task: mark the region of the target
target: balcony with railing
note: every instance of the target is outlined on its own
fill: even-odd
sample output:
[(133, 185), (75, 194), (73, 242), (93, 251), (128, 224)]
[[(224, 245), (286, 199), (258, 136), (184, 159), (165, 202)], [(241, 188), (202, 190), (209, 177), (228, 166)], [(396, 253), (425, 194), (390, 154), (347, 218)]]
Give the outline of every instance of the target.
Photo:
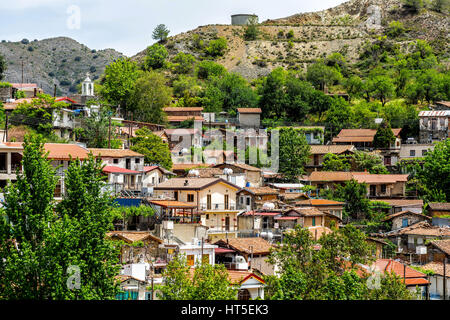
[(238, 210), (235, 203), (228, 203), (230, 204), (222, 203), (209, 203), (211, 204), (205, 203), (200, 203), (199, 206), (199, 210), (204, 211), (234, 211)]

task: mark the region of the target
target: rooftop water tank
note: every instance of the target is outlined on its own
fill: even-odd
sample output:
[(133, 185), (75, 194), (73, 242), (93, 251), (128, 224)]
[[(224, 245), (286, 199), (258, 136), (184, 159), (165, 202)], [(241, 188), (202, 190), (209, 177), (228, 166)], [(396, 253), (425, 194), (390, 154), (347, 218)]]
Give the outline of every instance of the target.
[(256, 18), (256, 22), (258, 22), (258, 16), (254, 14), (236, 14), (231, 16), (232, 24), (233, 25), (245, 25), (249, 24), (250, 19), (255, 18)]

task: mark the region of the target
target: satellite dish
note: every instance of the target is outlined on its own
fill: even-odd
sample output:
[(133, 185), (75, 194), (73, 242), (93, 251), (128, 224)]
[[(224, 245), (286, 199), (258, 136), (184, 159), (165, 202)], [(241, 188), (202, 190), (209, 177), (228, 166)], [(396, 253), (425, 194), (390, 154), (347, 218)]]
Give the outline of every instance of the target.
[(271, 210), (275, 209), (275, 204), (268, 202), (267, 202), (263, 204), (263, 208), (265, 209), (269, 209)]
[(193, 169), (189, 171), (188, 175), (190, 176), (194, 176), (198, 177), (200, 174), (198, 170)]
[(233, 174), (233, 170), (230, 168), (226, 168), (223, 170), (223, 174), (228, 175), (229, 175)]
[(377, 124), (381, 124), (383, 122), (383, 118), (375, 118), (375, 123)]

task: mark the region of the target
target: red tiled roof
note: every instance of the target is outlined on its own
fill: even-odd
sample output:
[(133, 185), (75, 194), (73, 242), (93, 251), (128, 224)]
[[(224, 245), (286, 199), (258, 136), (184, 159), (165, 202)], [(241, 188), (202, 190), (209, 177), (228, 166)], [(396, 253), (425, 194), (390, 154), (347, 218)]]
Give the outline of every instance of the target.
[(253, 114), (258, 114), (262, 113), (262, 112), (261, 108), (237, 108), (238, 113)]
[(144, 171), (147, 173), (154, 170), (159, 168), (159, 166), (144, 166)]
[(391, 259), (379, 259), (372, 265), (381, 272), (394, 272), (398, 276), (403, 279), (405, 279), (405, 283), (408, 287), (408, 285), (425, 285), (429, 283), (426, 279), (426, 275), (408, 266), (404, 267), (406, 266), (402, 263)]
[(202, 121), (204, 120), (202, 116), (168, 116), (167, 118), (169, 122), (180, 122), (193, 119), (193, 120), (198, 121)]
[(110, 173), (115, 173), (132, 174), (138, 174), (141, 172), (137, 171), (131, 170), (119, 167), (113, 166), (106, 166), (103, 168), (103, 172)]

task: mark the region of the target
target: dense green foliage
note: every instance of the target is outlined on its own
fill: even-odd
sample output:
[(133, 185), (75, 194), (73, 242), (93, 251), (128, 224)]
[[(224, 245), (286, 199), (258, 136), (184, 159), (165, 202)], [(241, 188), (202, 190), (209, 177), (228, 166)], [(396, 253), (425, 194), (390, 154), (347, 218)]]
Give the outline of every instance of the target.
[(3, 56), (1, 54), (0, 56), (0, 81), (3, 80), (5, 71), (6, 71), (6, 62)]
[(161, 42), (167, 41), (166, 40), (170, 32), (168, 28), (163, 24), (159, 24), (154, 30), (152, 34), (152, 38)]
[(170, 151), (168, 145), (162, 141), (162, 139), (154, 134), (148, 129), (145, 127), (136, 131), (136, 137), (132, 138), (132, 150), (142, 154), (145, 156), (145, 163), (150, 164), (156, 164), (161, 166), (169, 170), (172, 168), (172, 160)]
[(297, 182), (299, 176), (305, 173), (304, 167), (309, 160), (310, 150), (311, 148), (308, 144), (305, 135), (296, 131), (294, 128), (281, 128), (279, 132), (279, 172), (283, 174), (286, 181), (293, 182)]

